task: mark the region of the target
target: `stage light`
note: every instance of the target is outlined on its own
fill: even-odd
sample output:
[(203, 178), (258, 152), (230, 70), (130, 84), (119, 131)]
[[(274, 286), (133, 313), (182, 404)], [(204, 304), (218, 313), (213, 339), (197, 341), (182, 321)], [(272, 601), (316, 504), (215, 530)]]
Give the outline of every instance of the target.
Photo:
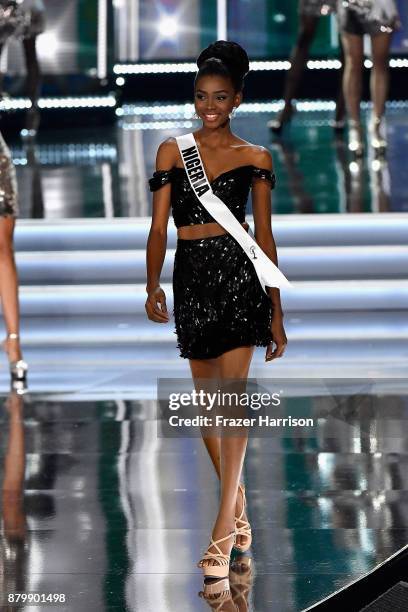
[[(170, 105), (162, 104), (141, 105), (135, 104), (124, 104), (121, 109), (121, 116), (141, 116), (145, 115), (158, 117), (191, 118), (194, 112), (194, 105), (191, 103), (183, 103)], [(283, 101), (276, 100), (267, 102), (243, 102), (235, 113), (238, 115), (244, 115), (262, 113), (279, 112), (283, 106)], [(296, 100), (296, 107), (299, 112), (305, 111), (310, 112), (333, 111), (335, 108), (335, 101), (331, 100), (316, 100), (304, 101)]]
[[(145, 74), (193, 73), (197, 71), (197, 65), (193, 62), (180, 62), (176, 63), (170, 62), (153, 62), (151, 63), (115, 64), (113, 68), (114, 73), (118, 75)], [(288, 71), (292, 65), (289, 60), (256, 60), (250, 62), (250, 71)], [(307, 65), (308, 70), (339, 70), (342, 66), (340, 59), (326, 59), (324, 60), (308, 60)], [(408, 68), (408, 58), (391, 58), (388, 65), (392, 68)], [(365, 61), (365, 66), (371, 66), (371, 61), (368, 57)]]
[(58, 46), (58, 38), (55, 32), (51, 31), (46, 31), (38, 36), (37, 42), (36, 44), (39, 56), (47, 59), (52, 58), (55, 54), (57, 50)]
[(155, 121), (157, 122), (152, 122), (124, 123), (120, 126), (125, 130), (152, 130), (154, 129), (161, 130), (178, 128), (183, 129), (190, 129), (193, 127), (193, 123), (190, 121)]
[(18, 110), (22, 110), (31, 108), (32, 104), (29, 99), (21, 99), (5, 98), (0, 101), (0, 111)]
[(122, 86), (125, 84), (125, 79), (122, 77), (118, 77), (116, 80), (116, 84), (121, 87)]
[(342, 65), (340, 61), (338, 59), (335, 59), (331, 60), (309, 60), (307, 63), (307, 68), (310, 69), (319, 69), (317, 70), (326, 69), (336, 69), (336, 70), (340, 69)]
[(176, 36), (179, 30), (178, 22), (174, 17), (170, 16), (165, 16), (160, 19), (157, 27), (159, 32), (162, 37), (167, 38), (172, 38)]
[(350, 161), (349, 168), (350, 172), (352, 175), (356, 175), (359, 174), (361, 168), (357, 161), (352, 161), (351, 163)]
[(408, 59), (406, 58), (391, 58), (389, 64), (391, 68), (407, 68), (408, 66)]

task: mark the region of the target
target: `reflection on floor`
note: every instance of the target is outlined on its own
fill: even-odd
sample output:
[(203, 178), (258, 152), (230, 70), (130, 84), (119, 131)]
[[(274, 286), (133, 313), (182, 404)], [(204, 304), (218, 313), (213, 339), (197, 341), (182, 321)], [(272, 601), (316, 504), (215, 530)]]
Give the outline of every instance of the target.
[[(11, 395), (0, 400), (0, 470), (2, 483), (0, 561), (1, 592), (64, 593), (68, 604), (49, 605), (49, 611), (128, 610), (138, 612), (203, 611), (211, 608), (198, 594), (202, 587), (201, 572), (194, 566), (206, 544), (217, 507), (218, 485), (200, 438), (157, 438), (156, 402), (115, 398), (74, 400), (70, 395)], [(298, 612), (365, 573), (408, 542), (408, 449), (406, 433), (408, 414), (407, 389), (365, 395), (346, 391), (336, 398), (339, 408), (334, 419), (326, 410), (334, 396), (316, 396), (312, 388), (286, 400), (283, 413), (316, 418), (317, 426), (303, 437), (291, 432), (250, 438), (244, 472), (253, 535), (253, 573), (240, 576), (231, 572), (231, 588), (239, 611)]]
[[(151, 195), (148, 189), (147, 181), (154, 169), (155, 153), (160, 142), (169, 136), (174, 136), (189, 129), (198, 130), (200, 123), (189, 120), (182, 120), (185, 114), (185, 105), (142, 107), (128, 105), (121, 109), (117, 125), (95, 133), (94, 129), (42, 132), (35, 147), (25, 148), (18, 140), (11, 144), (13, 158), (18, 170), (22, 217), (29, 218), (61, 219), (66, 218), (149, 216), (151, 209)], [(349, 158), (344, 138), (335, 136), (329, 122), (333, 111), (303, 111), (298, 113), (284, 138), (278, 139), (270, 136), (266, 124), (272, 113), (264, 110), (268, 105), (248, 105), (234, 117), (233, 128), (238, 135), (248, 141), (263, 145), (272, 152), (278, 181), (273, 198), (273, 213), (284, 214), (408, 211), (408, 188), (405, 179), (405, 157), (408, 140), (408, 127), (406, 121), (406, 103), (390, 103), (387, 111), (389, 150), (385, 159), (374, 159), (369, 146), (366, 158), (360, 163)], [(368, 109), (363, 115), (368, 119)]]

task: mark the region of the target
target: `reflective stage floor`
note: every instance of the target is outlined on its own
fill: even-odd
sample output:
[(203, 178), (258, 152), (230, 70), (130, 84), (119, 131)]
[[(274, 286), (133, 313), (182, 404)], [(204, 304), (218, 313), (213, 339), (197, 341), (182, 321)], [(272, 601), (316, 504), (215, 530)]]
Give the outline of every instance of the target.
[[(2, 484), (2, 538), (1, 542), (2, 592), (65, 593), (68, 604), (27, 609), (72, 610), (130, 610), (147, 612), (190, 611), (212, 609), (198, 594), (202, 587), (201, 571), (194, 565), (205, 548), (217, 507), (218, 485), (202, 442), (196, 437), (158, 438), (155, 402), (123, 399), (76, 400), (69, 395), (12, 395), (2, 397), (0, 440)], [(321, 415), (314, 434), (250, 438), (244, 472), (254, 537), (252, 550), (253, 570), (239, 586), (236, 572), (230, 576), (238, 610), (294, 612), (302, 609), (364, 574), (408, 542), (407, 456), (407, 391), (379, 394), (368, 402), (360, 396), (345, 398), (340, 419), (331, 421)], [(324, 400), (306, 393), (287, 402), (292, 414), (322, 415)]]

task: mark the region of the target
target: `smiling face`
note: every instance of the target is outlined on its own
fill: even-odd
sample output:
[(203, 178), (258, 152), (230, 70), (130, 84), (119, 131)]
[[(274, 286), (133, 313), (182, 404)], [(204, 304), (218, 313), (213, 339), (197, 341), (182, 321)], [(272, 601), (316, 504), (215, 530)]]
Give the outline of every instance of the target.
[(216, 127), (223, 124), (229, 120), (229, 115), (234, 107), (239, 106), (242, 98), (242, 93), (235, 92), (230, 78), (219, 75), (202, 75), (196, 82), (194, 92), (194, 101), (196, 113), (203, 122), (204, 127)]

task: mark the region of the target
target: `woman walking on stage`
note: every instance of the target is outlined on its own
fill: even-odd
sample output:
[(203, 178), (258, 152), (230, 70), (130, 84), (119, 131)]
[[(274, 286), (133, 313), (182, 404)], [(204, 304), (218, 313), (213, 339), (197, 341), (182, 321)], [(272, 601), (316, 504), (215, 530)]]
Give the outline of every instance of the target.
[(11, 377), (14, 382), (25, 381), (28, 367), (22, 356), (19, 337), (19, 315), (18, 280), (13, 247), (13, 237), (16, 217), (18, 213), (17, 191), (15, 171), (7, 146), (0, 132), (0, 294), (3, 314), (7, 335), (3, 343), (3, 347), (8, 356)]
[[(291, 121), (294, 111), (291, 100), (295, 97), (300, 85), (302, 75), (309, 55), (309, 51), (315, 37), (320, 18), (336, 12), (337, 0), (299, 0), (298, 8), (299, 16), (299, 31), (296, 43), (291, 54), (291, 66), (286, 77), (284, 93), (284, 106), (277, 118), (268, 122), (268, 126), (275, 134), (280, 134), (285, 126)], [(340, 83), (336, 106), (335, 119), (332, 124), (334, 129), (339, 132), (343, 130), (345, 126), (345, 107), (343, 94), (341, 86), (341, 74), (340, 77)]]
[[(11, 36), (21, 41), (23, 46), (27, 75), (27, 92), (31, 102), (31, 108), (27, 111), (24, 130), (22, 130), (22, 136), (29, 138), (34, 138), (38, 130), (40, 119), (38, 104), (41, 82), (41, 76), (36, 44), (37, 36), (45, 30), (45, 8), (43, 0), (0, 0), (0, 57), (4, 46)], [(0, 96), (2, 93), (2, 77), (0, 73)]]
[[(249, 69), (248, 57), (244, 49), (234, 42), (217, 41), (201, 52), (197, 60), (198, 70), (194, 85), (194, 101), (196, 113), (203, 126), (188, 137), (193, 146), (188, 149), (192, 169), (186, 171), (178, 139), (168, 138), (158, 148), (155, 173), (148, 183), (154, 192), (152, 222), (147, 245), (147, 290), (146, 311), (149, 319), (158, 323), (167, 323), (169, 319), (164, 291), (160, 286), (160, 276), (166, 250), (168, 217), (171, 208), (178, 235), (173, 274), (174, 316), (180, 356), (188, 359), (193, 379), (198, 385), (202, 379), (220, 381), (233, 378), (246, 381), (255, 346), (266, 346), (266, 362), (282, 356), (287, 345), (278, 284), (264, 291), (254, 266), (241, 246), (249, 236), (245, 215), (246, 202), (251, 186), (256, 243), (265, 254), (271, 266), (277, 265), (277, 252), (271, 228), (271, 208), (270, 191), (275, 181), (270, 152), (263, 147), (245, 141), (231, 131), (230, 118), (242, 100), (243, 80)], [(251, 530), (246, 513), (245, 491), (240, 479), (247, 443), (247, 435), (235, 436), (208, 436), (203, 438), (221, 485), (221, 499), (208, 550), (199, 563), (205, 576), (222, 578), (228, 575), (230, 553), (233, 546), (242, 553), (251, 545)], [(237, 240), (206, 210), (202, 193), (194, 192), (190, 183), (194, 165), (200, 161), (190, 153), (196, 147), (202, 162), (201, 176), (206, 174), (213, 193), (232, 214), (233, 220), (244, 237)]]
[(370, 86), (373, 109), (369, 127), (371, 145), (376, 152), (380, 154), (385, 152), (387, 144), (383, 119), (388, 92), (389, 78), (389, 56), (392, 33), (399, 25), (399, 18), (397, 8), (394, 0), (345, 0), (339, 3), (339, 26), (341, 33), (345, 55), (345, 68), (343, 78), (343, 87), (349, 119), (349, 134), (348, 149), (359, 158), (363, 153), (363, 138), (360, 114), (360, 108), (362, 89), (362, 77), (364, 58), (363, 38), (365, 34), (370, 35), (371, 41), (373, 66), (371, 70)]

